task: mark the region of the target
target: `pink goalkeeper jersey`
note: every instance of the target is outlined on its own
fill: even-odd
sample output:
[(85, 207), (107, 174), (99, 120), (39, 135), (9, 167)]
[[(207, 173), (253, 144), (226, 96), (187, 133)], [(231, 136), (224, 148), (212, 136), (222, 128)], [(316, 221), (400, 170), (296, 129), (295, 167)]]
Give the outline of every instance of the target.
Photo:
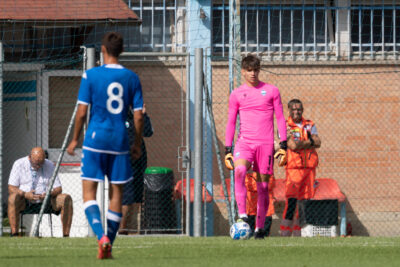
[(238, 135), (238, 140), (242, 140), (242, 139), (251, 143), (264, 144), (274, 144), (274, 111), (276, 116), (280, 140), (285, 142), (287, 139), (285, 118), (284, 117), (280, 94), (278, 88), (272, 85), (261, 82), (255, 87), (251, 87), (246, 84), (241, 85), (231, 93), (229, 101), (229, 107), (228, 120), (226, 128), (226, 135), (225, 146), (232, 146), (232, 142), (234, 137), (236, 120), (238, 112), (240, 116), (240, 131)]

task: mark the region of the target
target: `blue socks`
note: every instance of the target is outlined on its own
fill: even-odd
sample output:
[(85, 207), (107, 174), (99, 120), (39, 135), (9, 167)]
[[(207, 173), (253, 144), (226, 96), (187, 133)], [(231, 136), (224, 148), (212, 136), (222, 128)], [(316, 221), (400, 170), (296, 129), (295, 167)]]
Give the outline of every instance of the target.
[[(99, 207), (95, 200), (91, 200), (84, 203), (84, 208), (85, 212), (88, 222), (96, 236), (99, 241), (102, 238), (104, 234), (103, 228), (101, 220), (101, 215)], [(115, 212), (111, 210), (108, 210), (107, 217), (107, 235), (112, 244), (114, 242), (122, 217), (122, 213)]]
[(99, 207), (96, 201), (95, 200), (91, 200), (84, 203), (84, 208), (85, 212), (88, 222), (96, 236), (97, 236), (98, 241), (99, 240), (103, 237), (104, 233), (101, 220), (101, 216)]
[(120, 225), (120, 222), (122, 218), (122, 213), (120, 213), (113, 211), (109, 209), (107, 215), (107, 235), (110, 240), (110, 241), (112, 245), (114, 241), (118, 230)]

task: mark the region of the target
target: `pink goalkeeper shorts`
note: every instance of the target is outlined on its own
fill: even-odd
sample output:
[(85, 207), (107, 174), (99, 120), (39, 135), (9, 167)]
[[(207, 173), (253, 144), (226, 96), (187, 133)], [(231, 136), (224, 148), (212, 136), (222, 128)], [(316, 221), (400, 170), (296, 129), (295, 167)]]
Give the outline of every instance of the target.
[(274, 144), (254, 144), (246, 142), (240, 139), (235, 145), (234, 153), (233, 155), (235, 161), (240, 159), (244, 159), (253, 164), (253, 171), (263, 174), (267, 174), (272, 175), (273, 173), (273, 168), (274, 160), (273, 156), (274, 152)]

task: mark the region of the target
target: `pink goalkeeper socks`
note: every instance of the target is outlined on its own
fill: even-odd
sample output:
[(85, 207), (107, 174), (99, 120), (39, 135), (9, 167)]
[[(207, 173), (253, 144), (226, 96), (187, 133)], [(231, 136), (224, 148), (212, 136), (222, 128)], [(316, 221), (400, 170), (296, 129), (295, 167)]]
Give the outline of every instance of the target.
[(245, 179), (247, 170), (246, 166), (242, 165), (240, 165), (235, 168), (235, 195), (236, 201), (238, 208), (238, 213), (241, 214), (246, 214), (246, 199), (247, 191), (245, 185)]
[(256, 228), (259, 229), (264, 229), (265, 217), (267, 213), (269, 204), (268, 186), (268, 182), (257, 182), (257, 207)]

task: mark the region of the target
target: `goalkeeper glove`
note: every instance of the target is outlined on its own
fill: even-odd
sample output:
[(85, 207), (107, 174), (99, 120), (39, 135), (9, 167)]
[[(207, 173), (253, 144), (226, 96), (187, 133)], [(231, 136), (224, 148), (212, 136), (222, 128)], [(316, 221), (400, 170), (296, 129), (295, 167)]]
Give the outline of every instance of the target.
[(286, 152), (287, 148), (287, 141), (284, 141), (280, 142), (280, 149), (275, 153), (274, 158), (277, 159), (278, 159), (278, 166), (282, 167), (282, 166), (286, 165), (287, 161), (287, 156)]
[(230, 146), (226, 147), (225, 148), (225, 164), (227, 168), (227, 169), (232, 170), (234, 169), (234, 165), (232, 151), (232, 147)]

